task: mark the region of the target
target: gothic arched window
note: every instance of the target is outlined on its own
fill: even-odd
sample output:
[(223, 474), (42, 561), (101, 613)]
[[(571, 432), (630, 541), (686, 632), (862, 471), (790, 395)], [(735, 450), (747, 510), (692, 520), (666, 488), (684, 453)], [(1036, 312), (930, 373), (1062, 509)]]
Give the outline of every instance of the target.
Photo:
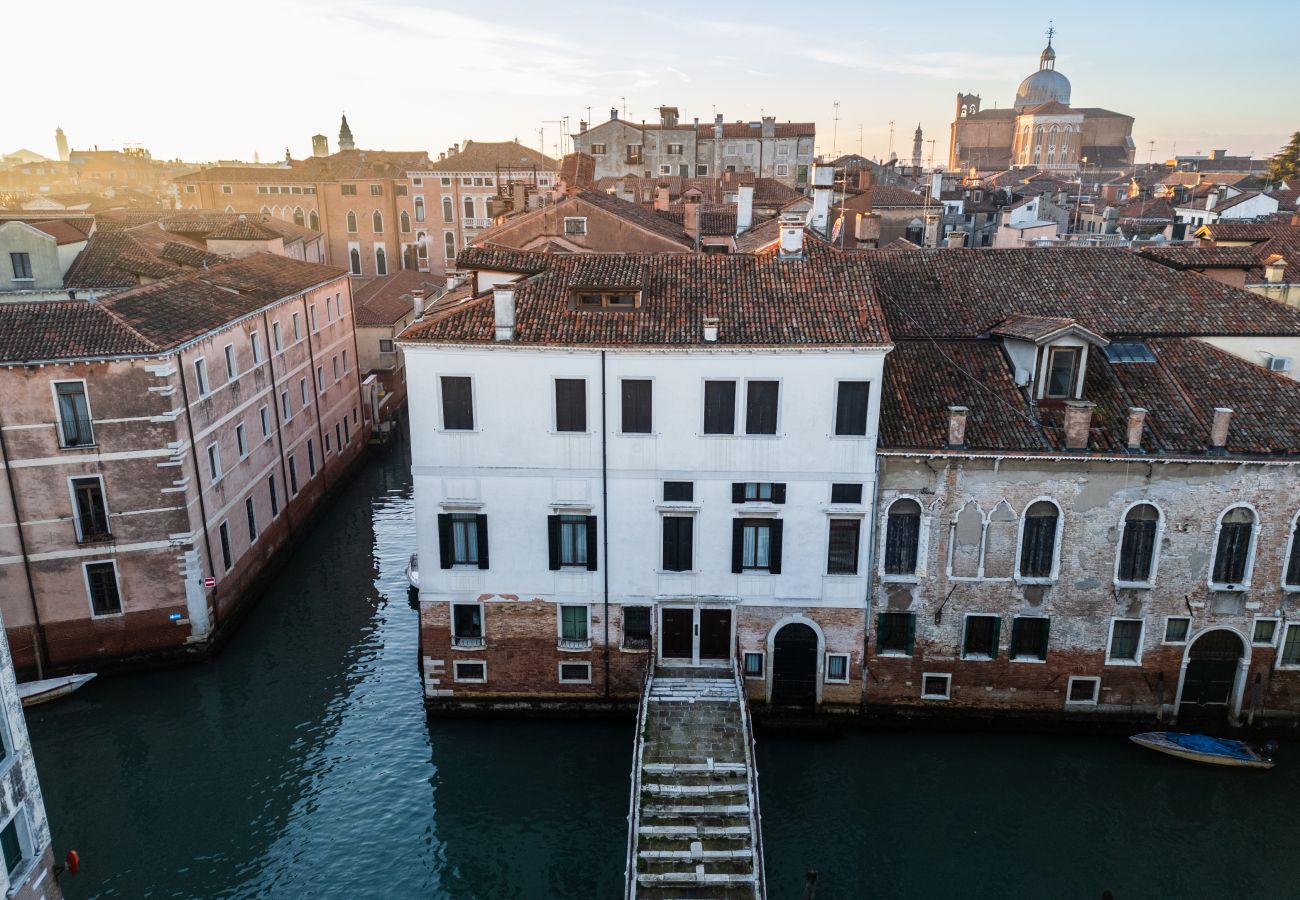
[(411, 229), (410, 218), (406, 210), (402, 210), (399, 217), (399, 225), (402, 233), (409, 233)]
[(314, 230), (319, 230), (319, 217), (316, 210), (311, 210), (308, 215), (308, 226)]
[(301, 207), (294, 208), (293, 217), (293, 221), (295, 225), (304, 226), (305, 222), (304, 213)]
[(372, 213), (372, 229), (375, 234), (383, 233), (383, 219), (382, 215), (378, 210)]
[(349, 210), (346, 215), (346, 229), (348, 233), (355, 233), (358, 231), (356, 214)]
[(386, 252), (382, 246), (375, 249), (375, 258), (376, 274), (382, 276), (387, 274)]

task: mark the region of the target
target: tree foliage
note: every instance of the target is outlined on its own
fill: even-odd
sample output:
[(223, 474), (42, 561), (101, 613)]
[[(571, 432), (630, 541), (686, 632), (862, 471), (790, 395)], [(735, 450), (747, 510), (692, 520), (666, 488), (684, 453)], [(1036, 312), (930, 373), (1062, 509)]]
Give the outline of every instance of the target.
[(1269, 180), (1275, 183), (1285, 180), (1292, 183), (1300, 179), (1300, 131), (1296, 131), (1291, 137), (1286, 146), (1270, 159), (1268, 172)]

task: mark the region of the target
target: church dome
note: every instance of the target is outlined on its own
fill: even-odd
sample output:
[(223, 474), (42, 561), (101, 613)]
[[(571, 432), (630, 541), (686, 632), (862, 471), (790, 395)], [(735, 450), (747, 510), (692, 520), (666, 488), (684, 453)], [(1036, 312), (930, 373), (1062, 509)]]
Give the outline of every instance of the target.
[(1071, 89), (1069, 80), (1055, 69), (1056, 54), (1050, 42), (1040, 55), (1040, 69), (1023, 80), (1018, 88), (1014, 105), (1017, 110), (1051, 101), (1069, 105)]

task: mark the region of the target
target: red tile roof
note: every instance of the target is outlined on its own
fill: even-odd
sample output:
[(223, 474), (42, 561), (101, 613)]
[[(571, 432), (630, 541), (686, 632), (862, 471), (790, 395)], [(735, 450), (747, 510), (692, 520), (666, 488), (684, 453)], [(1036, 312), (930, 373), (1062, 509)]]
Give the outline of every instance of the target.
[(0, 362), (21, 363), (92, 357), (146, 355), (156, 351), (155, 346), (105, 309), (102, 305), (85, 301), (46, 301), (25, 303), (0, 302)]
[(559, 167), (555, 160), (516, 141), (500, 142), (471, 141), (466, 142), (458, 153), (425, 166), (424, 170), (438, 172), (495, 172), (498, 167), (530, 168), (536, 166), (540, 171), (551, 172), (557, 171)]
[(545, 270), (551, 264), (548, 255), (541, 252), (519, 250), (488, 243), (472, 245), (461, 250), (456, 259), (457, 268), (467, 270), (483, 270), (525, 274), (536, 274)]
[(425, 290), (426, 306), (431, 306), (443, 287), (427, 274), (412, 270), (403, 270), (386, 276), (372, 277), (364, 279), (354, 278), (352, 292), (357, 326), (390, 326), (413, 313), (413, 299), (404, 299), (404, 295), (410, 294), (416, 290)]

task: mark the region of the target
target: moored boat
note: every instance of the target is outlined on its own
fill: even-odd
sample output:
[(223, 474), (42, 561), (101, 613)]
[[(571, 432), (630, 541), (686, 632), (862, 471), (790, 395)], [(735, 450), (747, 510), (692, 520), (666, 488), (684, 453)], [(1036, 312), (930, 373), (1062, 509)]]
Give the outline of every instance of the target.
[(17, 692), (23, 706), (28, 707), (37, 705), (68, 695), (96, 677), (96, 672), (58, 677), (17, 684)]
[(1234, 767), (1272, 769), (1275, 764), (1270, 755), (1272, 742), (1260, 748), (1239, 740), (1212, 737), (1207, 735), (1176, 732), (1150, 732), (1130, 736), (1130, 740), (1142, 746), (1170, 755), (1198, 762)]
[(414, 553), (410, 556), (406, 570), (406, 574), (409, 586), (413, 590), (419, 590), (419, 573), (418, 554)]

